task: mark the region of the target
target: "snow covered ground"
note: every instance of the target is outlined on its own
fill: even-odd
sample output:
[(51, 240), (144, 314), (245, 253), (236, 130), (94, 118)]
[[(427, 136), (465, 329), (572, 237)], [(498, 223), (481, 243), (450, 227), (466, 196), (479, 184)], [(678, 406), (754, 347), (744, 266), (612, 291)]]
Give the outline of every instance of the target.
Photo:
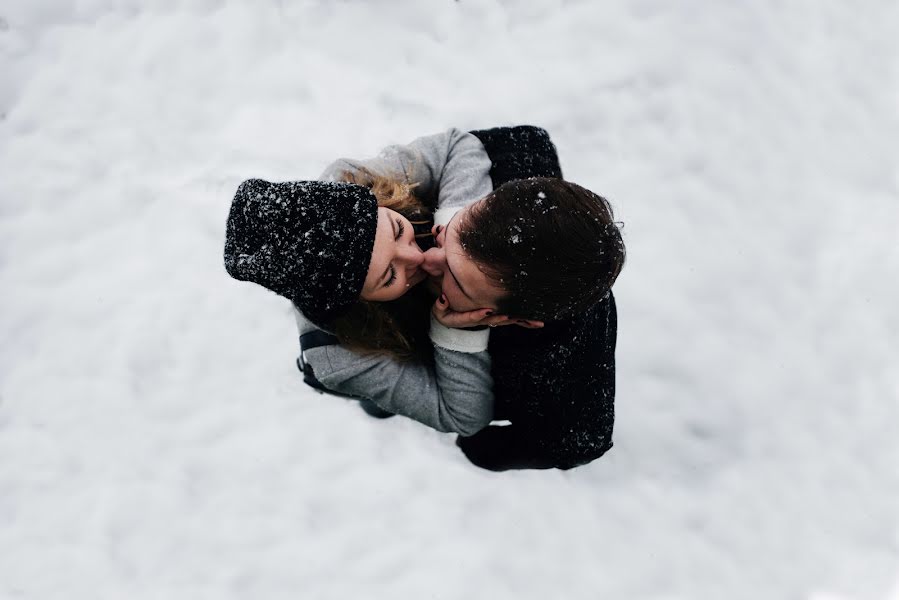
[[(897, 2), (731, 2), (466, 0), (462, 1), (3, 0), (0, 11), (0, 599), (462, 598), (896, 600), (899, 596), (899, 95)], [(382, 146), (454, 126), (473, 128), (520, 123), (542, 124), (555, 138), (566, 177), (610, 197), (625, 228), (629, 259), (616, 288), (620, 318), (616, 446), (605, 458), (573, 471), (486, 473), (470, 466), (448, 437), (403, 419), (374, 422), (349, 402), (312, 393), (294, 370), (295, 329), (285, 301), (227, 277), (222, 265), (223, 226), (233, 190), (243, 178), (310, 179), (336, 156), (368, 156)]]

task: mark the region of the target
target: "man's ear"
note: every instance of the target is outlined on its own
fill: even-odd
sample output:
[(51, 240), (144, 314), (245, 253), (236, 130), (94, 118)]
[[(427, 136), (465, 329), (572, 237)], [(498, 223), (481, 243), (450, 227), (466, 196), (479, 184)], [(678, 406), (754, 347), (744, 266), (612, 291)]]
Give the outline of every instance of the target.
[(536, 329), (544, 327), (544, 323), (543, 321), (527, 319), (517, 319), (515, 322), (516, 325), (523, 327), (532, 329)]

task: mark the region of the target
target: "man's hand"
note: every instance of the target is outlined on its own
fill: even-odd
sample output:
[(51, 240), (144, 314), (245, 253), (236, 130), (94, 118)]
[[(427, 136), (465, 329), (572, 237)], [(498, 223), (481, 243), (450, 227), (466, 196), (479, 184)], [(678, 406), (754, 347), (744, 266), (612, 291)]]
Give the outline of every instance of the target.
[(483, 326), (494, 327), (515, 324), (516, 320), (500, 315), (496, 315), (492, 309), (487, 308), (464, 312), (453, 311), (449, 306), (445, 296), (441, 295), (435, 302), (432, 311), (436, 319), (446, 327), (457, 328), (467, 328)]

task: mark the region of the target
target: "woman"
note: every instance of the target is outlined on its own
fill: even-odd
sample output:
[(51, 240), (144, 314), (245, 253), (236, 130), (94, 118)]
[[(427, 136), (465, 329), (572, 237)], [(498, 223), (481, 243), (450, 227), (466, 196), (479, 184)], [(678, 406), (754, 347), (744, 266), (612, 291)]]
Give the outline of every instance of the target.
[[(419, 288), (407, 297), (398, 298), (424, 279), (421, 250), (416, 245), (412, 222), (405, 215), (422, 215), (422, 208), (411, 195), (436, 204), (435, 222), (446, 223), (455, 211), (491, 192), (490, 163), (478, 139), (456, 129), (419, 139), (407, 146), (388, 147), (380, 157), (364, 163), (340, 159), (327, 169), (319, 182), (276, 183), (250, 179), (239, 187), (229, 215), (225, 253), (226, 268), (234, 278), (256, 282), (294, 302), (300, 336), (320, 331), (335, 333), (338, 342), (307, 349), (302, 353), (318, 381), (328, 390), (370, 399), (387, 412), (405, 415), (438, 430), (473, 435), (492, 420), (493, 404), (490, 358), (486, 351), (489, 328), (469, 332), (455, 327), (504, 324), (505, 318), (486, 316), (486, 310), (453, 315), (444, 302), (436, 301), (429, 321), (430, 301)], [(427, 337), (423, 333), (426, 322), (430, 324)]]

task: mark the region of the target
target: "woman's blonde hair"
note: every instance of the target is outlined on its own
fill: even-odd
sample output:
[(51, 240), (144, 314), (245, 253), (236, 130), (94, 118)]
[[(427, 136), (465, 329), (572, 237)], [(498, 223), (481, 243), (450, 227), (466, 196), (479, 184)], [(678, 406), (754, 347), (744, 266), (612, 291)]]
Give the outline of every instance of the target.
[[(432, 299), (424, 286), (418, 285), (397, 299), (389, 302), (373, 302), (360, 299), (348, 312), (334, 321), (333, 330), (341, 345), (355, 351), (367, 354), (387, 355), (404, 362), (429, 362), (433, 360), (431, 347), (428, 336), (429, 313)], [(344, 172), (341, 180), (368, 187), (376, 197), (379, 206), (394, 210), (412, 221), (431, 220), (431, 211), (412, 193), (417, 184), (411, 184), (396, 178), (375, 173), (365, 168), (355, 172)]]
[(346, 171), (342, 175), (342, 181), (364, 186), (370, 189), (376, 198), (379, 206), (388, 208), (402, 214), (407, 217), (425, 211), (429, 212), (415, 196), (413, 192), (418, 183), (408, 183), (397, 178), (378, 174), (362, 167), (359, 171), (353, 172)]

